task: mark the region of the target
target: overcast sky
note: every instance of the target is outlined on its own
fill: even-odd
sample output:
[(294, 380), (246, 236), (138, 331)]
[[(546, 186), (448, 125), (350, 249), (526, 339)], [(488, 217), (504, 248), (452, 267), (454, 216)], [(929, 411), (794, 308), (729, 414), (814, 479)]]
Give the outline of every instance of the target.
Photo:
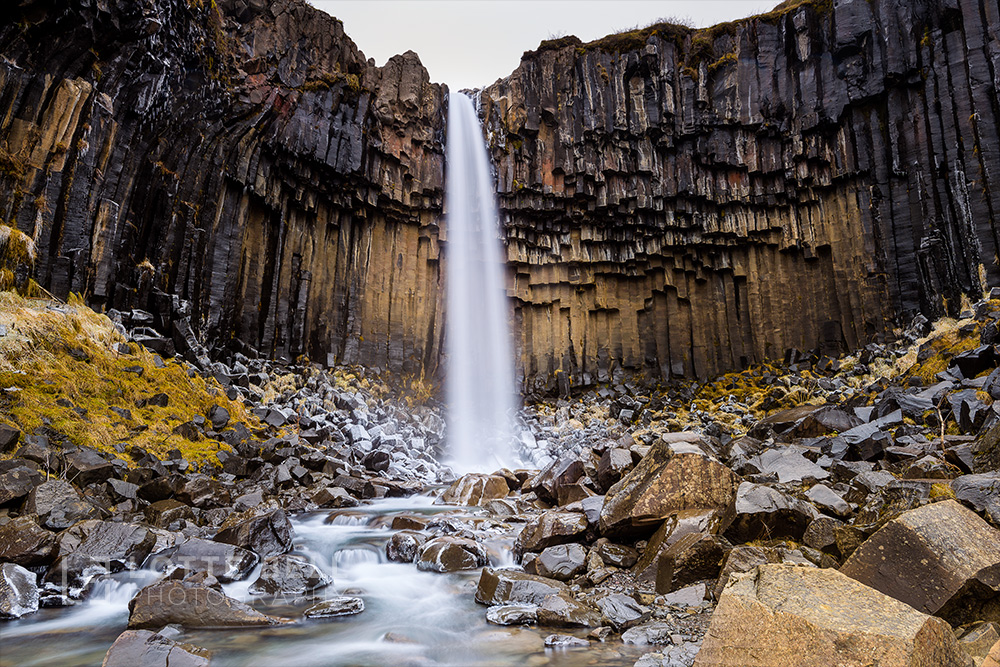
[(309, 0), (313, 5), (342, 20), (346, 31), (365, 55), (381, 66), (390, 56), (409, 50), (417, 51), (433, 82), (443, 82), (455, 89), (481, 87), (511, 73), (517, 66), (524, 51), (534, 49), (543, 39), (573, 34), (586, 42), (623, 29), (646, 26), (663, 18), (687, 19), (698, 28), (771, 10), (780, 0), (402, 0)]

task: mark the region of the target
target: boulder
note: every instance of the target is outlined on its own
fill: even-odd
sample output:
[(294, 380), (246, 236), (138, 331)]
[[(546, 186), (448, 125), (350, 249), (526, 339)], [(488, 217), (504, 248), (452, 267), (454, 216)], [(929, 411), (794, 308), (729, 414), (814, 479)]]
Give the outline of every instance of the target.
[(65, 471), (67, 479), (81, 487), (94, 483), (101, 483), (106, 481), (115, 474), (115, 469), (112, 462), (91, 448), (82, 448), (68, 452), (65, 456)]
[(586, 533), (588, 526), (588, 521), (584, 513), (554, 510), (545, 512), (526, 524), (517, 538), (514, 550), (519, 553), (530, 551), (538, 551), (553, 545), (573, 542)]
[(176, 642), (158, 633), (147, 630), (126, 630), (115, 640), (105, 657), (101, 667), (209, 667), (211, 652), (191, 645)]
[(622, 640), (625, 644), (650, 645), (667, 645), (672, 643), (672, 639), (671, 635), (676, 634), (676, 628), (671, 624), (660, 621), (652, 621), (633, 627), (622, 634)]
[(806, 479), (819, 480), (827, 479), (830, 473), (804, 456), (804, 448), (793, 446), (767, 450), (750, 460), (763, 474), (772, 473), (776, 475), (779, 483), (801, 482)]
[(510, 490), (506, 479), (500, 475), (491, 475), (472, 473), (463, 476), (456, 480), (435, 500), (435, 504), (450, 504), (470, 506), (480, 506), (491, 500), (503, 498), (507, 496)]
[(640, 571), (637, 565), (636, 580), (649, 583), (652, 578), (657, 593), (667, 593), (703, 579), (717, 579), (728, 551), (732, 548), (728, 541), (717, 535), (706, 533), (688, 533), (662, 551), (654, 562), (655, 572), (650, 572), (651, 567)]
[(487, 553), (484, 547), (473, 539), (450, 536), (442, 536), (427, 541), (419, 550), (416, 559), (417, 569), (425, 571), (431, 571), (441, 573), (472, 569), (486, 565), (489, 561)]
[(989, 526), (983, 519), (954, 500), (947, 500), (911, 510), (888, 522), (857, 549), (840, 569), (843, 574), (901, 601), (920, 611), (940, 616), (955, 626), (978, 620), (1000, 622), (1000, 531)]
[(0, 453), (6, 453), (13, 452), (16, 447), (21, 435), (20, 430), (6, 424), (0, 424)]
[(280, 509), (269, 511), (265, 513), (256, 513), (255, 508), (235, 516), (225, 522), (221, 531), (215, 535), (214, 540), (220, 542), (237, 546), (253, 551), (261, 557), (286, 553), (291, 550), (294, 532), (286, 513)]
[(166, 571), (179, 567), (192, 572), (207, 571), (223, 583), (241, 580), (247, 577), (260, 560), (254, 552), (228, 544), (192, 537), (172, 547), (162, 550), (150, 557), (148, 566), (161, 571)]
[(82, 553), (64, 553), (59, 556), (46, 571), (43, 581), (43, 595), (46, 599), (45, 606), (61, 606), (81, 597), (91, 584), (98, 578), (111, 573), (113, 566), (106, 560)]
[(36, 574), (18, 565), (11, 563), (3, 563), (0, 567), (0, 619), (15, 619), (37, 611), (39, 606), (39, 592), (36, 586)]
[(203, 474), (186, 475), (174, 490), (174, 498), (182, 503), (195, 507), (204, 509), (229, 506), (231, 499), (229, 491), (219, 482)]
[(61, 557), (71, 554), (83, 555), (107, 564), (112, 572), (124, 569), (135, 570), (144, 562), (156, 543), (156, 536), (147, 528), (138, 524), (128, 523), (119, 523), (97, 520), (87, 520), (78, 523), (58, 535), (59, 553)]
[(606, 491), (619, 481), (633, 468), (633, 460), (631, 452), (627, 449), (617, 447), (606, 450), (602, 455), (598, 464), (598, 481), (602, 489)]
[(544, 639), (544, 646), (548, 648), (572, 648), (577, 647), (582, 648), (590, 646), (590, 641), (570, 635), (558, 634), (549, 634)]
[(212, 628), (273, 625), (290, 622), (288, 620), (265, 615), (211, 587), (185, 583), (174, 580), (166, 580), (144, 587), (129, 603), (129, 629), (158, 628), (171, 624), (177, 624), (190, 628)]
[(578, 544), (572, 543), (548, 547), (542, 551), (534, 562), (534, 566), (538, 575), (562, 581), (566, 581), (584, 572), (586, 568), (587, 549)]
[(169, 498), (152, 503), (144, 509), (144, 514), (147, 522), (154, 526), (166, 529), (172, 526), (183, 526), (179, 521), (195, 522), (194, 512), (190, 506), (173, 498)]
[(975, 475), (966, 475), (959, 477), (951, 482), (951, 487), (955, 494), (956, 499), (978, 512), (983, 514), (994, 526), (1000, 526), (1000, 472), (992, 471), (992, 472)]
[(566, 585), (555, 580), (514, 570), (501, 570), (487, 567), (482, 571), (475, 596), (477, 602), (490, 606), (511, 603), (516, 603), (538, 605), (548, 597), (568, 591)]
[(551, 464), (541, 471), (531, 479), (525, 482), (522, 489), (526, 492), (533, 491), (543, 500), (552, 503), (558, 503), (560, 488), (574, 484), (584, 476), (585, 472), (583, 464), (576, 456), (566, 456)]
[(316, 566), (302, 557), (286, 555), (270, 556), (264, 560), (258, 578), (250, 585), (249, 592), (253, 595), (263, 595), (285, 593), (303, 593), (317, 589), (332, 583), (332, 579), (319, 570)]
[(601, 614), (594, 608), (575, 599), (567, 591), (546, 597), (538, 606), (537, 613), (538, 625), (549, 627), (598, 627), (601, 623)]
[(25, 514), (35, 514), (45, 527), (55, 530), (65, 529), (80, 521), (90, 518), (94, 518), (98, 511), (91, 505), (83, 501), (78, 491), (68, 482), (58, 479), (50, 479), (33, 488), (26, 498), (23, 510)]
[(734, 576), (722, 595), (694, 665), (700, 667), (740, 665), (746, 667), (869, 667), (876, 664), (915, 667), (972, 667), (972, 660), (961, 651), (950, 627), (942, 620), (919, 612), (834, 570), (778, 565), (763, 565), (752, 572)]
[(619, 593), (614, 593), (598, 599), (596, 605), (601, 612), (604, 622), (612, 627), (617, 633), (648, 620), (652, 613), (650, 609), (638, 603), (633, 597)]
[(810, 522), (819, 516), (819, 512), (810, 504), (797, 498), (785, 494), (771, 487), (744, 482), (739, 485), (735, 506), (735, 520), (725, 533), (726, 537), (735, 542), (743, 543), (762, 538), (768, 539), (787, 538), (799, 541)]
[(537, 622), (537, 606), (533, 604), (508, 604), (504, 605), (497, 605), (489, 607), (486, 613), (486, 618), (489, 623), (506, 626), (511, 625), (532, 624)]
[(11, 520), (0, 527), (0, 562), (9, 562), (26, 567), (47, 565), (56, 557), (56, 538), (55, 534), (39, 526), (32, 518), (23, 516)]
[(413, 562), (420, 548), (428, 539), (425, 534), (411, 530), (403, 530), (394, 533), (386, 543), (386, 555), (389, 560), (395, 562)]
[(36, 469), (22, 465), (11, 468), (0, 474), (0, 506), (19, 500), (28, 495), (31, 490), (41, 482), (43, 476)]
[(346, 596), (336, 596), (312, 606), (305, 610), (304, 615), (308, 618), (332, 618), (353, 615), (363, 612), (365, 608), (364, 602), (361, 598)]
[(332, 486), (334, 487), (323, 487), (312, 495), (312, 501), (322, 508), (343, 508), (354, 507), (358, 505), (359, 501), (348, 493), (344, 488)]
[(728, 552), (724, 561), (717, 581), (713, 590), (714, 598), (718, 600), (730, 579), (731, 575), (750, 571), (761, 565), (779, 563), (783, 560), (776, 549), (749, 545), (737, 545)]
[(821, 509), (841, 517), (848, 516), (851, 511), (850, 505), (839, 495), (827, 486), (823, 484), (815, 484), (806, 493), (806, 497), (815, 505)]
[(639, 555), (635, 549), (627, 546), (609, 542), (605, 538), (601, 538), (594, 545), (600, 558), (604, 564), (620, 568), (627, 568), (631, 567), (638, 561)]
[(708, 509), (731, 510), (736, 500), (740, 478), (720, 463), (707, 457), (693, 445), (684, 444), (671, 446), (661, 441), (655, 444), (635, 468), (608, 490), (600, 517), (600, 531), (605, 535), (651, 533), (668, 517), (677, 510)]

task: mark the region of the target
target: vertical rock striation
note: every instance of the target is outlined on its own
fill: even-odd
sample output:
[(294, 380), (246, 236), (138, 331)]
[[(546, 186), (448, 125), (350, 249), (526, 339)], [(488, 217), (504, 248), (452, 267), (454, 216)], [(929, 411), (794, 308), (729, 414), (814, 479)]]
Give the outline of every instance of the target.
[(586, 384), (632, 373), (652, 378), (701, 377), (802, 349), (833, 353), (863, 344), (916, 312), (956, 314), (961, 296), (1000, 283), (997, 252), (1000, 205), (1000, 104), (1000, 20), (996, 3), (983, 0), (802, 0), (785, 3), (767, 15), (697, 31), (665, 24), (584, 44), (572, 37), (543, 43), (510, 76), (482, 90), (483, 113), (498, 172), (499, 195), (512, 269), (521, 366), (529, 384)]
[(395, 57), (377, 69), (344, 33), (342, 23), (298, 0), (73, 1), (27, 0), (14, 10), (17, 19), (0, 29), (0, 216), (35, 239), (37, 280), (58, 295), (82, 291), (94, 307), (150, 308), (181, 343), (193, 331), (218, 347), (247, 345), (265, 354), (364, 364), (413, 373), (436, 364), (440, 322), (437, 227), (442, 202), (444, 87), (432, 84), (414, 52)]

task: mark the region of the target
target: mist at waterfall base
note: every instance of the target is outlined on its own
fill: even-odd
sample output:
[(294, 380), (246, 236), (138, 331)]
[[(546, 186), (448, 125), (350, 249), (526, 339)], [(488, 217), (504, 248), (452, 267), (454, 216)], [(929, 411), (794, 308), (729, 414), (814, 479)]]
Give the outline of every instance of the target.
[(512, 428), (511, 421), (515, 405), (513, 357), (504, 280), (504, 267), (498, 217), (490, 165), (481, 128), (471, 98), (453, 92), (449, 98), (445, 221), (447, 234), (446, 277), (447, 424), (448, 462), (456, 472), (489, 472), (499, 468), (516, 466), (511, 446)]

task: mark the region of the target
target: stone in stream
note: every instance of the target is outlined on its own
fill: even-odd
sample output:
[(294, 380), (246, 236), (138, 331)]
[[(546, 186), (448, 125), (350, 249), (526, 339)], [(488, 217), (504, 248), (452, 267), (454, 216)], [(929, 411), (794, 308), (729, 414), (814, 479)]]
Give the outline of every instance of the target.
[(316, 566), (302, 557), (286, 555), (270, 556), (263, 562), (259, 576), (250, 586), (249, 591), (252, 595), (260, 595), (284, 593), (303, 593), (317, 589), (332, 583), (332, 579), (319, 570)]
[(539, 551), (547, 547), (559, 544), (574, 542), (588, 530), (588, 523), (586, 515), (578, 512), (553, 510), (544, 512), (527, 524), (518, 535), (515, 545), (515, 552), (522, 553), (529, 551)]
[(442, 536), (430, 540), (423, 545), (418, 552), (416, 559), (417, 569), (442, 573), (473, 569), (489, 564), (489, 558), (484, 547), (473, 539), (449, 536)]
[(671, 445), (659, 440), (634, 469), (608, 490), (600, 517), (600, 530), (603, 535), (650, 533), (673, 513), (679, 510), (702, 509), (718, 509), (730, 512), (735, 502), (740, 479), (729, 469), (705, 455), (694, 445), (683, 443)]
[(475, 473), (470, 473), (456, 480), (435, 500), (434, 504), (450, 504), (470, 506), (480, 506), (491, 500), (505, 498), (510, 490), (506, 479), (500, 475), (490, 475)]
[(45, 565), (52, 562), (56, 555), (56, 535), (40, 526), (30, 517), (22, 516), (11, 520), (0, 527), (0, 562), (9, 562), (26, 567)]
[(549, 648), (573, 648), (577, 647), (581, 648), (590, 646), (590, 641), (569, 635), (555, 634), (550, 634), (544, 638), (544, 645)]
[(210, 651), (187, 644), (176, 642), (158, 633), (147, 630), (126, 630), (116, 639), (105, 656), (101, 667), (208, 667), (211, 655)]
[(567, 592), (562, 592), (545, 598), (538, 606), (537, 614), (538, 624), (542, 626), (557, 627), (598, 627), (601, 623), (601, 615), (596, 609), (575, 599)]
[(421, 546), (428, 540), (428, 536), (415, 530), (400, 530), (392, 535), (386, 543), (386, 555), (389, 560), (395, 562), (402, 562), (406, 563), (413, 562)]
[(531, 624), (537, 622), (537, 605), (529, 604), (508, 604), (504, 605), (495, 605), (488, 608), (486, 614), (487, 621), (494, 624), (506, 626), (511, 625)]
[(286, 513), (280, 509), (259, 513), (253, 508), (239, 515), (234, 516), (223, 525), (223, 529), (218, 532), (213, 539), (218, 542), (234, 545), (253, 551), (261, 557), (286, 553), (291, 550), (294, 532)]
[(585, 548), (578, 544), (564, 544), (550, 547), (543, 550), (534, 562), (534, 566), (538, 575), (562, 581), (567, 581), (580, 574), (586, 570), (586, 562), (587, 552)]
[(347, 508), (359, 505), (359, 501), (348, 493), (342, 487), (328, 486), (320, 489), (312, 495), (312, 501), (322, 508)]
[(491, 606), (508, 603), (516, 603), (540, 605), (547, 597), (569, 591), (565, 584), (555, 580), (514, 570), (495, 569), (487, 567), (483, 569), (475, 596), (477, 602)]
[(39, 593), (36, 583), (36, 574), (18, 565), (11, 563), (5, 563), (0, 566), (0, 619), (15, 619), (36, 612), (39, 606)]
[(148, 566), (163, 572), (178, 566), (190, 571), (207, 571), (223, 583), (241, 580), (248, 576), (259, 561), (258, 556), (251, 551), (219, 542), (192, 537), (179, 544), (151, 555)]
[(946, 500), (908, 511), (887, 523), (859, 547), (840, 569), (843, 574), (910, 605), (919, 611), (939, 616), (955, 625), (981, 620), (1000, 622), (1000, 531), (989, 526), (983, 519), (954, 500)]
[(846, 667), (866, 667), (872, 665), (905, 665), (909, 667), (972, 667), (972, 659), (962, 652), (949, 625), (941, 619), (926, 615), (903, 603), (859, 583), (835, 570), (778, 565), (763, 565), (753, 571), (735, 576), (723, 592), (694, 665), (700, 667), (739, 665), (746, 667), (817, 667), (831, 665)]
[(144, 587), (129, 603), (129, 629), (159, 628), (174, 623), (190, 628), (211, 628), (274, 625), (291, 622), (289, 620), (265, 615), (211, 587), (185, 583), (174, 580), (166, 580)]
[(307, 618), (330, 618), (353, 615), (363, 612), (365, 607), (362, 598), (346, 596), (337, 596), (319, 603), (308, 608), (304, 613)]

